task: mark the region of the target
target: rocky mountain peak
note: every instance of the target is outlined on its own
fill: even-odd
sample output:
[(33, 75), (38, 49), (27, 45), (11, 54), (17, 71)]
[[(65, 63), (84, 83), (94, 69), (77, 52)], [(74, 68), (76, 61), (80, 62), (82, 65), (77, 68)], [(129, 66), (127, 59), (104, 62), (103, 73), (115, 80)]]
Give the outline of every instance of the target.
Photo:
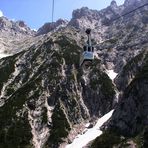
[(68, 24), (68, 21), (63, 19), (58, 19), (57, 21), (52, 23), (50, 22), (46, 23), (41, 27), (39, 29), (38, 28), (37, 35), (47, 34), (49, 32), (57, 29), (65, 26)]
[(98, 19), (98, 11), (96, 10), (92, 10), (87, 7), (82, 7), (82, 8), (74, 10), (72, 14), (72, 19), (79, 19), (85, 17), (85, 18), (94, 19)]
[[(28, 39), (34, 36), (35, 32), (36, 31), (31, 30), (25, 23), (24, 21), (14, 21), (7, 18), (3, 16), (1, 17), (0, 18), (0, 53), (5, 54), (10, 54), (18, 52), (22, 50), (22, 43), (26, 43), (27, 46), (27, 43), (23, 41)], [(20, 47), (21, 45), (21, 49)]]
[(27, 27), (27, 26), (24, 21), (17, 21), (18, 25), (21, 27)]
[(6, 21), (7, 22), (5, 17), (0, 17), (0, 29), (1, 29), (6, 25)]
[(117, 6), (117, 4), (115, 0), (112, 0), (110, 5), (112, 8), (116, 8)]
[(82, 16), (89, 15), (91, 13), (88, 7), (82, 7), (81, 9), (77, 9), (73, 11), (72, 16), (72, 18), (81, 18)]
[(57, 25), (62, 25), (67, 23), (68, 21), (63, 19), (59, 19), (56, 21)]
[(75, 27), (79, 29), (94, 28), (95, 28), (95, 25), (99, 24), (100, 16), (97, 10), (92, 10), (87, 7), (82, 7), (81, 9), (77, 9), (73, 11), (72, 16), (72, 18), (68, 24), (69, 25)]
[(34, 33), (25, 23), (24, 21), (14, 21), (10, 20), (7, 18), (3, 16), (1, 17), (0, 18), (0, 28), (1, 32), (6, 32), (4, 33), (8, 32), (10, 35), (10, 33), (13, 34), (22, 34), (29, 35), (33, 35)]
[(143, 1), (141, 0), (125, 0), (124, 5), (124, 6), (128, 7), (127, 6), (135, 5), (133, 4), (141, 3)]

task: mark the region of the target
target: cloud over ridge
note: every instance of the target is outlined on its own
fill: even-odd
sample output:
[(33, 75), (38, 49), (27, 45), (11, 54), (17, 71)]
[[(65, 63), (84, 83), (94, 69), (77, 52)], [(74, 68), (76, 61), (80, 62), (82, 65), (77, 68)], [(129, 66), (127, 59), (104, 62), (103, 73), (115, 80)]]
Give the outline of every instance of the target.
[(3, 15), (3, 13), (0, 9), (0, 17), (4, 16)]

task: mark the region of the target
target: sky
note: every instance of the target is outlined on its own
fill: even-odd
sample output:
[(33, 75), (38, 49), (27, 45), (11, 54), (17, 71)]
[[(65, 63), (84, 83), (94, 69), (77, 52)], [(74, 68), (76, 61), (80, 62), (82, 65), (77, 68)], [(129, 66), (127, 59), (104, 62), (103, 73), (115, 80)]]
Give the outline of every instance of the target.
[[(4, 15), (5, 16), (10, 19), (15, 20), (22, 20), (32, 29), (37, 29), (42, 26), (45, 22), (51, 22), (51, 12), (52, 0), (1, 0), (0, 3), (0, 16)], [(72, 16), (72, 11), (78, 8), (85, 7), (85, 6), (91, 9), (101, 10), (101, 9), (105, 8), (111, 4), (109, 3), (113, 0), (55, 0), (55, 6), (54, 17), (54, 21), (55, 21), (60, 18), (70, 20)], [(124, 0), (116, 0), (117, 4), (119, 5), (123, 4)]]

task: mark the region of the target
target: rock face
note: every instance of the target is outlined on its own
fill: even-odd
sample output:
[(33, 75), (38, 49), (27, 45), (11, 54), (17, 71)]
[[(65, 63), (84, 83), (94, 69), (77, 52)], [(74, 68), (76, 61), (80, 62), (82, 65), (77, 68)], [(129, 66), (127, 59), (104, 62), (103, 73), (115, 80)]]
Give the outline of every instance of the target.
[[(148, 97), (148, 51), (146, 48), (146, 50), (137, 56), (130, 62), (125, 67), (127, 71), (127, 73), (125, 73), (125, 69), (120, 73), (117, 81), (120, 80), (120, 83), (123, 77), (120, 77), (121, 75), (127, 77), (124, 79), (127, 79), (128, 75), (130, 80), (131, 80), (130, 84), (122, 82), (121, 87), (122, 85), (126, 88), (122, 88), (122, 95), (120, 95), (119, 102), (115, 109), (115, 110), (110, 121), (103, 126), (104, 130), (105, 130), (104, 134), (100, 137), (98, 137), (92, 145), (93, 147), (97, 147), (102, 145), (106, 143), (110, 140), (112, 139), (112, 143), (110, 143), (111, 148), (112, 147), (124, 147), (127, 145), (130, 147), (144, 147), (144, 148), (148, 146), (147, 139), (147, 131), (148, 117), (147, 119), (148, 111), (148, 105), (147, 107), (148, 101), (147, 99)], [(129, 73), (133, 72), (132, 77), (130, 77)], [(136, 65), (138, 66), (134, 66), (134, 64)]]
[[(113, 128), (114, 127), (117, 129), (115, 130), (119, 129), (122, 134), (127, 136), (131, 136), (136, 135), (136, 134), (141, 132), (147, 125), (148, 121), (147, 116), (148, 112), (147, 108), (148, 100), (147, 101), (148, 95), (147, 97), (148, 88), (147, 84), (148, 80), (147, 73), (148, 75), (148, 52), (138, 55), (140, 56), (143, 56), (143, 61), (140, 59), (135, 59), (139, 68), (137, 68), (137, 71), (132, 69), (128, 70), (129, 71), (133, 71), (135, 76), (133, 76), (133, 78), (131, 82), (126, 86), (126, 83), (125, 85), (126, 87), (123, 94), (121, 98), (121, 100), (112, 117), (112, 119), (109, 125), (109, 127)], [(138, 63), (139, 61), (141, 64), (140, 66)]]
[[(115, 20), (116, 18), (134, 8), (140, 3), (144, 4), (146, 0), (136, 0), (130, 1), (126, 0), (123, 6), (117, 6), (116, 2), (112, 1), (110, 6), (100, 11), (95, 10), (91, 10), (85, 7), (73, 11), (72, 19), (68, 22), (62, 20), (58, 20), (53, 27), (51, 23), (46, 24), (35, 33), (28, 28), (23, 21), (13, 22), (4, 17), (0, 18), (0, 51), (5, 51), (14, 55), (1, 59), (0, 60), (0, 148), (8, 147), (14, 148), (18, 147), (53, 148), (61, 148), (72, 141), (79, 132), (80, 135), (85, 123), (90, 122), (94, 124), (98, 118), (102, 116), (114, 108), (115, 110), (111, 119), (102, 128), (105, 132), (93, 142), (92, 147), (118, 147), (135, 146), (147, 147), (148, 132), (147, 127), (148, 121), (147, 116), (148, 112), (147, 108), (148, 80), (148, 40), (147, 36), (148, 32), (148, 26), (147, 17), (148, 7), (146, 6), (137, 11), (125, 16), (121, 19)], [(88, 27), (93, 28), (92, 32), (93, 44), (95, 44), (95, 50), (96, 57), (87, 69), (80, 67), (80, 55), (83, 50), (82, 48), (85, 40), (84, 31)], [(116, 71), (118, 74), (113, 83), (105, 72), (110, 69)], [(116, 94), (117, 91), (120, 97)]]

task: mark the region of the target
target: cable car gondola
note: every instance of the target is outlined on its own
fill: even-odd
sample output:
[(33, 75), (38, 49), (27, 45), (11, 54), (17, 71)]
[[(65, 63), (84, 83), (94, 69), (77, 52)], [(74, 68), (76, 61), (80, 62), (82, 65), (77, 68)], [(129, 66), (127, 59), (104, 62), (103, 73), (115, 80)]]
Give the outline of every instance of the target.
[(88, 39), (86, 43), (83, 48), (83, 52), (81, 56), (80, 65), (81, 66), (84, 64), (86, 64), (90, 62), (92, 62), (92, 61), (94, 58), (94, 47), (92, 45), (91, 40), (91, 36), (90, 32), (91, 34), (91, 29), (87, 29), (86, 32), (86, 33), (88, 37)]

